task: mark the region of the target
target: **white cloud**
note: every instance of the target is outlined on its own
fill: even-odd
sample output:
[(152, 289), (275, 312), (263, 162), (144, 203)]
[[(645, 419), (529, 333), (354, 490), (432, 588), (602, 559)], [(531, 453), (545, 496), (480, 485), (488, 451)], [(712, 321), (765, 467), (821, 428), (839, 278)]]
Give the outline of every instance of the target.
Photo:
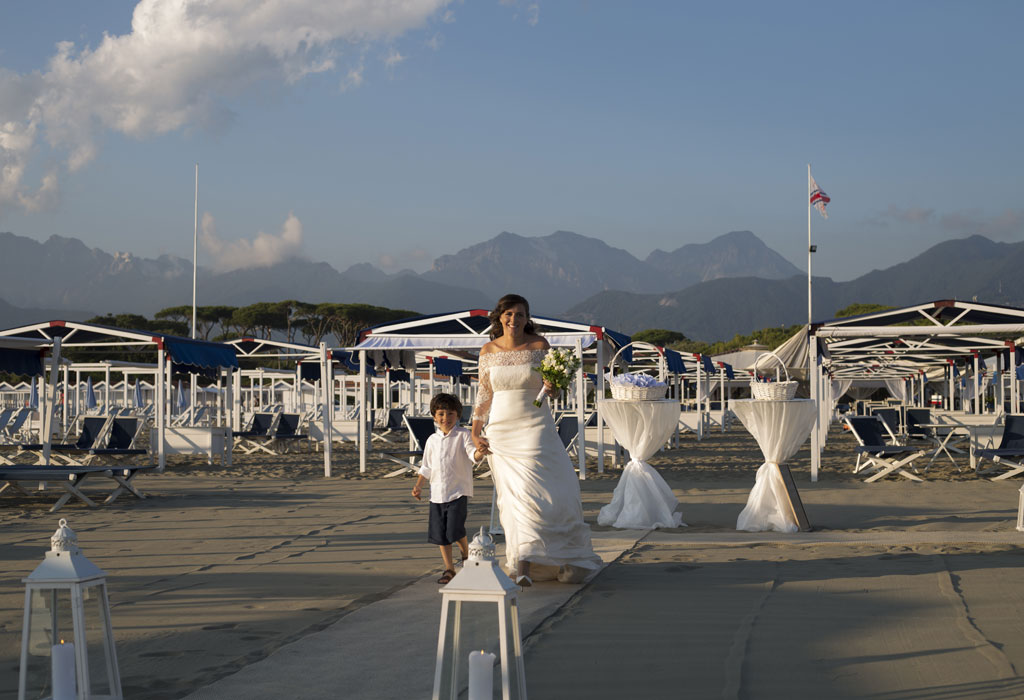
[[(357, 56), (358, 66), (348, 68), (340, 87), (351, 88), (363, 84), (362, 52), (378, 40), (389, 44), (406, 32), (421, 27), (446, 8), (450, 0), (194, 0), (141, 0), (134, 9), (130, 34), (105, 36), (97, 47), (77, 47), (71, 42), (59, 43), (45, 70), (22, 75), (0, 68), (0, 207), (12, 203), (37, 206), (57, 192), (57, 172), (48, 171), (34, 188), (25, 182), (44, 141), (69, 172), (81, 168), (95, 157), (101, 132), (110, 130), (138, 138), (170, 132), (189, 125), (208, 126), (230, 121), (229, 100), (262, 80), (292, 83), (308, 75), (337, 70), (344, 56)], [(391, 69), (405, 58), (394, 48), (385, 60)], [(437, 19), (447, 21), (447, 12)]]
[(405, 60), (405, 57), (395, 49), (393, 47), (384, 59), (384, 65), (391, 70)]
[(301, 221), (292, 213), (290, 213), (277, 236), (260, 231), (253, 240), (243, 239), (225, 241), (217, 236), (214, 216), (204, 212), (200, 240), (203, 248), (212, 258), (210, 266), (219, 271), (226, 271), (257, 267), (267, 267), (300, 255), (302, 249), (303, 233)]

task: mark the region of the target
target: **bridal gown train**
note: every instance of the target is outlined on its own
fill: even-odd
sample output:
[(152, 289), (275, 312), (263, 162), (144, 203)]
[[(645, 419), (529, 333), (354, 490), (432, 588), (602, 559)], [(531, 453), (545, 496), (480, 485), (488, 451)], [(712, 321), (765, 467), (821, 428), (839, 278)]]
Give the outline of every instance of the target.
[(556, 431), (547, 402), (538, 408), (532, 403), (543, 385), (541, 377), (532, 367), (539, 366), (546, 350), (521, 350), (483, 354), (480, 359), (480, 389), (473, 419), (483, 420), (490, 414), (484, 433), (490, 445), (492, 472), (496, 490), (500, 521), (505, 532), (507, 568), (514, 572), (520, 560), (543, 566), (574, 566), (584, 570), (596, 570), (602, 562), (592, 549), (589, 526), (583, 520), (579, 483), (572, 464)]

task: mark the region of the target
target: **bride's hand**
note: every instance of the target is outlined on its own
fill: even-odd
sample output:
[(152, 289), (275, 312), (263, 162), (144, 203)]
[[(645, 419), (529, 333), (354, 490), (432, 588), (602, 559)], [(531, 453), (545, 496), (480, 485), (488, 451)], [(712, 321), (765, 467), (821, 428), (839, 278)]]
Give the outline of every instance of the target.
[(490, 455), (489, 444), (486, 438), (480, 435), (473, 435), (471, 438), (474, 445), (479, 452), (481, 456)]
[(556, 397), (556, 392), (555, 388), (549, 380), (544, 380), (544, 386), (546, 391), (549, 396)]

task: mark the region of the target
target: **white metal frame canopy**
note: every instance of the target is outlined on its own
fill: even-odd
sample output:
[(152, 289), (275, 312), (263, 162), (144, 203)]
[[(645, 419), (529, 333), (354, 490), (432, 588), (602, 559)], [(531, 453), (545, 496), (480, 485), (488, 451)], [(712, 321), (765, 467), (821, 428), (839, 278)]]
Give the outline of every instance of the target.
[[(235, 369), (238, 365), (233, 348), (220, 343), (185, 338), (147, 331), (136, 331), (89, 323), (54, 320), (1, 330), (0, 337), (19, 336), (53, 344), (56, 357), (62, 348), (80, 348), (107, 349), (113, 354), (128, 348), (140, 350), (153, 349), (157, 352), (156, 411), (155, 423), (158, 431), (158, 470), (162, 472), (166, 466), (165, 437), (167, 418), (167, 399), (170, 394), (166, 386), (169, 367), (168, 360), (186, 371), (206, 373), (223, 369)], [(55, 364), (51, 383), (55, 397), (56, 368)], [(52, 418), (52, 403), (45, 423), (48, 427)]]
[[(304, 361), (308, 362), (316, 360), (319, 364), (321, 381), (321, 409), (323, 440), (324, 477), (332, 477), (333, 407), (333, 363), (331, 351), (323, 341), (317, 347), (290, 342), (245, 337), (224, 342), (234, 348), (238, 360), (284, 359), (294, 361), (296, 365), (296, 389), (301, 391), (300, 365)], [(240, 396), (240, 372), (235, 372), (231, 381), (239, 383), (234, 393), (236, 397)], [(233, 407), (234, 416), (238, 415), (237, 407)]]
[[(489, 341), (490, 323), (487, 310), (473, 309), (447, 313), (421, 316), (383, 324), (363, 330), (356, 345), (345, 350), (358, 354), (360, 383), (359, 395), (360, 415), (366, 416), (366, 385), (367, 352), (375, 350), (432, 350), (477, 351)], [(607, 351), (616, 349), (629, 342), (629, 337), (603, 327), (532, 315), (537, 331), (545, 337), (551, 346), (574, 348), (581, 358), (585, 349), (595, 345), (597, 367), (602, 368), (611, 356)], [(580, 426), (584, 425), (585, 384), (582, 366), (577, 374), (577, 419)], [(359, 426), (360, 471), (365, 473), (367, 446), (366, 423), (361, 420)], [(585, 479), (585, 449), (578, 449), (577, 454), (580, 479)], [(603, 396), (605, 385), (603, 371), (597, 371), (597, 396)], [(603, 464), (603, 443), (598, 441), (598, 462)], [(598, 409), (598, 429), (602, 426), (603, 420)], [(577, 439), (582, 440), (582, 429)]]
[[(818, 403), (818, 421), (811, 435), (811, 481), (817, 481), (821, 454), (831, 408), (824, 405), (828, 375), (843, 378), (918, 378), (922, 383), (928, 378), (939, 378), (951, 363), (968, 358), (973, 362), (976, 389), (982, 358), (1007, 354), (1014, 373), (1020, 364), (1015, 341), (1007, 338), (1024, 335), (1024, 309), (958, 300), (938, 300), (930, 302), (853, 317), (835, 319), (811, 325), (806, 344), (809, 357), (811, 398)], [(1011, 406), (1020, 405), (1017, 382), (1011, 383)], [(980, 398), (975, 390), (975, 406), (977, 411)]]

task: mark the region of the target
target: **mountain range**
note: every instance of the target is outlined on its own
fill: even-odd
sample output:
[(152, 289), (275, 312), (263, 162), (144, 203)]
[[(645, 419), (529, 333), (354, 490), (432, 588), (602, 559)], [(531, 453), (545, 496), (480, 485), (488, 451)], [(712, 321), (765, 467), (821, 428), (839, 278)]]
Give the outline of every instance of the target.
[[(507, 232), (453, 254), (438, 256), (431, 269), (421, 274), (410, 271), (388, 274), (365, 262), (340, 271), (325, 263), (294, 258), (266, 267), (221, 272), (199, 267), (200, 304), (244, 306), (255, 302), (284, 300), (359, 302), (426, 313), (490, 307), (500, 295), (513, 290), (530, 299), (534, 313), (603, 325), (628, 333), (649, 327), (677, 330), (693, 339), (713, 341), (777, 324), (789, 325), (806, 319), (806, 278), (804, 273), (749, 231), (730, 232), (702, 244), (689, 244), (672, 251), (654, 251), (643, 260), (598, 239), (560, 230), (544, 237), (526, 237)], [(55, 318), (79, 320), (98, 314), (127, 312), (151, 315), (162, 308), (190, 303), (192, 261), (167, 255), (149, 259), (126, 253), (107, 253), (70, 237), (52, 236), (44, 242), (0, 232), (0, 328)], [(912, 259), (846, 282), (814, 278), (815, 318), (830, 318), (836, 310), (855, 302), (902, 305), (942, 298), (971, 298), (1009, 305), (1024, 305), (1024, 243), (997, 243), (979, 235), (940, 243)]]

